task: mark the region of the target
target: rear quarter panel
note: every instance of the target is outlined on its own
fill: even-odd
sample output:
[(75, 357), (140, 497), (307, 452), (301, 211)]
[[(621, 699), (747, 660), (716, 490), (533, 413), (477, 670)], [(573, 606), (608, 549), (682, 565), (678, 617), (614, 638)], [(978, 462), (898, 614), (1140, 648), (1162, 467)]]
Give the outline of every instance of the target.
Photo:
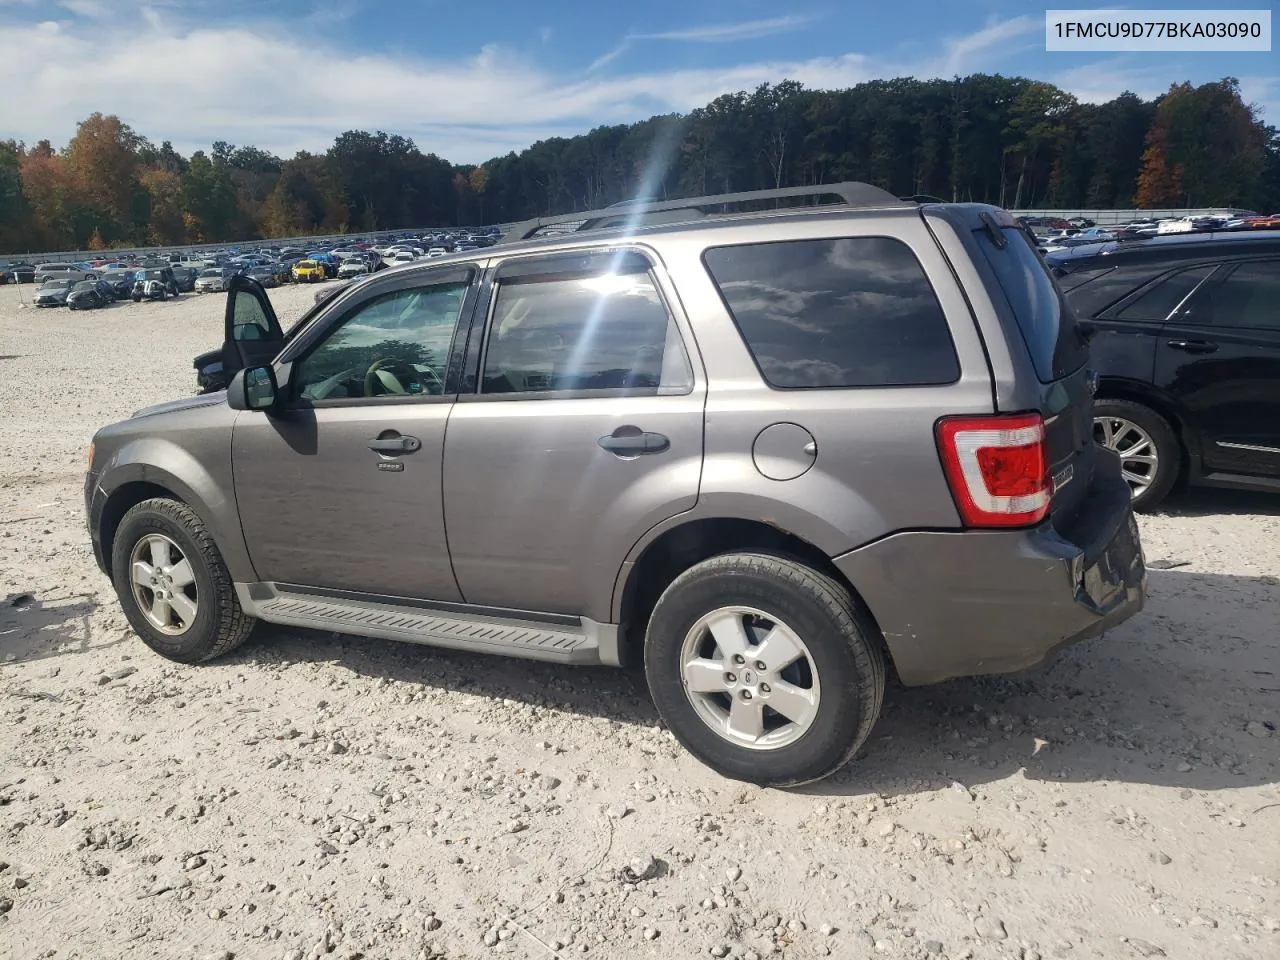
[[(991, 412), (990, 371), (971, 312), (949, 266), (916, 210), (875, 214), (795, 218), (763, 231), (758, 223), (696, 229), (652, 240), (667, 265), (691, 324), (710, 384), (705, 423), (705, 460), (698, 502), (693, 510), (654, 529), (632, 550), (632, 558), (658, 535), (685, 520), (718, 517), (763, 519), (834, 555), (899, 530), (915, 528), (956, 528), (960, 522), (940, 464), (933, 432), (937, 418), (950, 414)], [(766, 385), (701, 257), (709, 247), (770, 241), (860, 237), (891, 237), (908, 245), (920, 261), (947, 316), (962, 373), (959, 381), (945, 386), (794, 390), (776, 390)], [(818, 452), (811, 468), (793, 480), (770, 480), (757, 469), (751, 452), (756, 439), (765, 428), (778, 423), (798, 423), (812, 435)]]

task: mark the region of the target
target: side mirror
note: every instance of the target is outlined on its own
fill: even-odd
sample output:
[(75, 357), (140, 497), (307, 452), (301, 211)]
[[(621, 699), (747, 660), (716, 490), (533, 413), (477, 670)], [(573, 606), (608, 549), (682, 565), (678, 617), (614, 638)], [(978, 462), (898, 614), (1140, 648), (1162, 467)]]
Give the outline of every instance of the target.
[(1091, 320), (1086, 320), (1082, 319), (1077, 321), (1077, 330), (1082, 341), (1087, 344), (1091, 342), (1098, 333), (1098, 329), (1095, 323)]
[(229, 383), (227, 399), (230, 407), (237, 410), (269, 410), (276, 406), (278, 389), (273, 367), (269, 365), (262, 365), (238, 371)]

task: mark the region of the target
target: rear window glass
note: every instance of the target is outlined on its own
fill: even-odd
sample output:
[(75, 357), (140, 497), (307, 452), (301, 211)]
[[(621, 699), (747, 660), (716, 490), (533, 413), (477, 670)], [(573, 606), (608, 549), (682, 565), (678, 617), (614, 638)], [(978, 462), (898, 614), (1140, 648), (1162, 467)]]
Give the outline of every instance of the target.
[(916, 256), (902, 241), (881, 237), (776, 242), (707, 249), (703, 260), (767, 384), (778, 389), (861, 387), (948, 384), (959, 379), (959, 364), (943, 310)]
[(1087, 357), (1087, 348), (1078, 331), (1075, 318), (1042, 260), (1022, 231), (1015, 227), (1002, 230), (1006, 243), (999, 248), (987, 230), (976, 231), (979, 244), (998, 281), (1015, 318), (1039, 379), (1043, 382), (1053, 382), (1080, 367)]

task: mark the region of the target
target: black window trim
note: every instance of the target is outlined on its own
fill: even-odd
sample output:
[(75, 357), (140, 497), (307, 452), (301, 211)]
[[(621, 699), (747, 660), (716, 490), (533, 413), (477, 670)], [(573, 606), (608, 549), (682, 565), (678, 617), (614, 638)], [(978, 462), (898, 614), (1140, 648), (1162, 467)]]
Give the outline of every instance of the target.
[[(301, 410), (346, 407), (452, 403), (456, 396), (450, 392), (450, 371), (455, 361), (455, 347), (460, 331), (470, 327), (476, 304), (477, 279), (484, 273), (480, 264), (450, 264), (436, 269), (410, 272), (362, 285), (357, 295), (331, 304), (321, 303), (321, 308), (334, 307), (329, 315), (316, 317), (309, 328), (288, 344), (276, 362), (277, 367), (287, 367), (289, 377), (284, 389), (285, 398), (282, 408), (286, 410)], [(327, 340), (329, 333), (339, 328), (355, 313), (377, 298), (415, 288), (463, 282), (468, 284), (446, 355), (445, 392), (439, 395), (425, 394), (403, 396), (351, 397), (310, 400), (297, 396), (294, 364), (306, 359)]]
[[(703, 248), (699, 258), (708, 278), (758, 373), (761, 381), (769, 390), (781, 393), (863, 390), (887, 391), (898, 390), (943, 389), (953, 387), (963, 379), (964, 371), (951, 329), (951, 322), (924, 265), (915, 249), (903, 237), (877, 233), (867, 234), (811, 237), (807, 236), (710, 245)], [(716, 250), (810, 242), (829, 242), (860, 239), (879, 239), (897, 242), (907, 249), (918, 265), (943, 318), (946, 335), (956, 363), (956, 377), (944, 382), (922, 383), (779, 387), (770, 382), (738, 321), (706, 259), (707, 254)]]
[[(495, 402), (608, 399), (633, 397), (688, 396), (697, 388), (698, 376), (681, 326), (663, 287), (658, 256), (641, 246), (610, 244), (606, 246), (512, 256), (492, 262), (480, 286), (470, 332), (466, 340), (461, 382), (457, 384), (457, 402)], [(502, 285), (502, 273), (512, 267), (509, 277), (518, 282), (593, 276), (598, 272), (594, 265), (606, 266), (618, 254), (639, 257), (646, 266), (644, 273), (650, 280), (668, 319), (669, 328), (674, 327), (690, 373), (689, 385), (681, 391), (663, 391), (661, 387), (613, 388), (582, 390), (528, 391), (502, 393), (484, 393), (483, 374), (498, 296)], [(584, 259), (591, 268), (583, 269)], [(465, 389), (469, 378), (471, 389)]]

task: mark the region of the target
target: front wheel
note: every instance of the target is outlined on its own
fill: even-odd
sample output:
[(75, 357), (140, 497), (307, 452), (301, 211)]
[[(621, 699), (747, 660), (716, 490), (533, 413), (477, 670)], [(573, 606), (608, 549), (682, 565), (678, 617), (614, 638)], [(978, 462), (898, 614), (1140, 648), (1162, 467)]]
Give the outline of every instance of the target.
[(248, 638), (256, 621), (242, 610), (217, 547), (199, 517), (185, 503), (157, 497), (140, 503), (127, 512), (116, 531), (112, 552), (112, 574), (116, 592), (128, 620), (147, 646), (168, 659), (189, 664), (204, 662), (236, 648)]
[(1099, 399), (1094, 404), (1094, 436), (1097, 443), (1116, 452), (1121, 461), (1122, 473), (1130, 488), (1133, 508), (1138, 511), (1150, 510), (1166, 497), (1176, 482), (1180, 471), (1181, 449), (1176, 433), (1164, 417), (1144, 405), (1132, 401), (1116, 399)]
[(713, 557), (683, 572), (660, 596), (646, 631), (644, 661), (649, 688), (658, 711), (679, 742), (703, 762), (726, 777), (769, 786), (790, 786), (824, 778), (845, 764), (865, 741), (881, 711), (885, 685), (885, 663), (874, 625), (845, 586), (797, 561), (770, 555), (743, 553)]

